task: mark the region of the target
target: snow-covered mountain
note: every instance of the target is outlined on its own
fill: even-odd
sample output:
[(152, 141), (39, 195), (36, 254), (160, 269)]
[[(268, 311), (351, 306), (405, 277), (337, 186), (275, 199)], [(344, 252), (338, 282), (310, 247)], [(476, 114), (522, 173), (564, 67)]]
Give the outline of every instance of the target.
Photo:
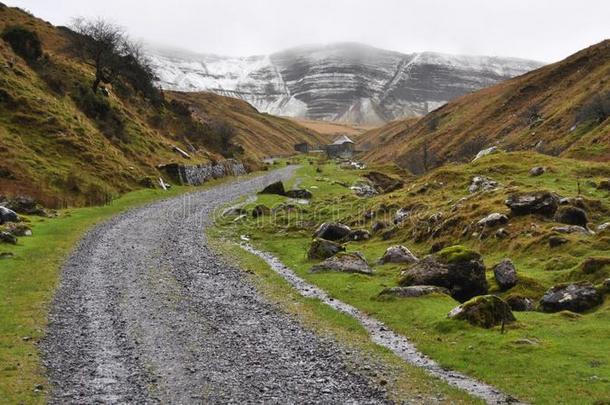
[(377, 124), (412, 115), (422, 115), (457, 97), (542, 66), (539, 62), (513, 58), (449, 55), (429, 52), (404, 54), (354, 43), (342, 43), (324, 46), (304, 46), (268, 55), (238, 58), (199, 54), (173, 50), (150, 48), (149, 56), (159, 78), (160, 85), (165, 89), (187, 91), (208, 91), (245, 100), (261, 111), (277, 115), (363, 124)]

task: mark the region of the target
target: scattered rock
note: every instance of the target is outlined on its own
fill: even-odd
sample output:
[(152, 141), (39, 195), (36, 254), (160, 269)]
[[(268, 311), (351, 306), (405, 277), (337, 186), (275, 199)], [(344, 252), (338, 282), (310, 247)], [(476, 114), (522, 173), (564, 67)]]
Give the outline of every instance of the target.
[(434, 286), (429, 286), (424, 285), (420, 286), (396, 287), (386, 288), (380, 292), (379, 296), (380, 298), (391, 297), (405, 298), (418, 297), (433, 294), (433, 293), (449, 295), (449, 291), (445, 288)]
[(295, 189), (291, 190), (288, 190), (285, 194), (287, 197), (297, 199), (311, 199), (313, 196), (311, 192), (307, 190), (303, 189)]
[(473, 162), (474, 162), (483, 157), (488, 155), (497, 153), (500, 151), (499, 150), (496, 146), (492, 146), (492, 147), (479, 151), (475, 157), (472, 161)]
[(511, 235), (509, 233), (505, 228), (499, 228), (495, 233), (495, 237), (498, 239), (504, 239)]
[(404, 183), (400, 180), (389, 176), (383, 173), (375, 171), (372, 171), (364, 175), (364, 177), (371, 181), (376, 191), (380, 193), (388, 193), (396, 190), (403, 187)]
[(346, 225), (339, 223), (322, 223), (316, 230), (313, 236), (315, 237), (333, 241), (338, 241), (347, 238), (351, 232), (351, 228)]
[(582, 227), (586, 227), (588, 222), (587, 214), (583, 209), (571, 206), (561, 206), (557, 211), (553, 219), (557, 222), (570, 225), (576, 225)]
[(366, 240), (370, 239), (371, 235), (368, 230), (360, 229), (355, 229), (357, 230), (352, 230), (348, 236), (348, 239), (354, 241), (359, 241)]
[(400, 245), (395, 245), (387, 248), (383, 256), (379, 260), (379, 264), (392, 263), (414, 263), (418, 261), (418, 259), (407, 247)]
[(563, 245), (569, 242), (568, 241), (568, 240), (562, 237), (553, 235), (549, 237), (548, 242), (550, 247), (553, 248)]
[(18, 222), (21, 220), (20, 219), (16, 212), (8, 208), (1, 206), (0, 207), (0, 224), (2, 224), (12, 222)]
[(373, 233), (377, 233), (386, 228), (387, 228), (388, 224), (382, 221), (378, 221), (373, 224), (372, 228), (371, 228)]
[(352, 189), (356, 195), (360, 197), (370, 198), (378, 194), (378, 193), (374, 187), (368, 183), (360, 182), (350, 187), (351, 191)]
[(547, 168), (540, 166), (536, 167), (532, 167), (534, 168), (530, 169), (529, 174), (530, 176), (535, 177), (539, 176), (545, 173)]
[(511, 210), (512, 214), (517, 215), (539, 214), (544, 216), (551, 217), (555, 214), (559, 205), (559, 199), (556, 195), (546, 191), (539, 191), (541, 192), (521, 193), (516, 193), (511, 195), (506, 199), (505, 203)]
[(605, 222), (607, 223), (603, 223), (597, 226), (597, 231), (600, 232), (604, 231), (608, 229), (610, 229), (610, 222)]
[(411, 212), (410, 210), (403, 208), (401, 208), (396, 211), (393, 221), (395, 225), (397, 225), (401, 223), (410, 216)]
[(509, 305), (499, 297), (492, 295), (485, 295), (475, 297), (451, 310), (447, 317), (452, 319), (468, 321), (471, 325), (488, 328), (505, 323), (510, 323), (516, 321)]
[(393, 227), (386, 230), (381, 234), (382, 240), (388, 240), (395, 236), (398, 231), (398, 229), (397, 227)]
[(591, 283), (587, 282), (580, 282), (578, 283), (560, 284), (549, 289), (540, 300), (540, 308), (545, 312), (556, 312), (566, 310), (574, 312), (583, 312), (599, 305), (603, 302), (603, 297)]
[(485, 274), (485, 267), (479, 254), (460, 245), (446, 248), (435, 254), (427, 256), (402, 272), (400, 284), (404, 286), (421, 285), (432, 285), (449, 289), (452, 297), (461, 302), (465, 301), (475, 296), (488, 293), (488, 286)]
[(253, 208), (252, 213), (252, 217), (257, 218), (263, 216), (268, 215), (271, 213), (271, 209), (268, 207), (264, 205), (258, 205)]
[(338, 243), (320, 238), (317, 238), (312, 241), (308, 253), (308, 258), (314, 260), (321, 260), (326, 259), (335, 255), (340, 252), (345, 251), (344, 246)]
[(0, 242), (4, 243), (13, 244), (17, 244), (17, 238), (13, 235), (10, 233), (2, 231), (0, 231)]
[(500, 288), (503, 291), (507, 290), (513, 287), (517, 284), (518, 280), (516, 269), (513, 262), (508, 258), (503, 260), (498, 264), (494, 268), (494, 277)]
[(6, 227), (6, 231), (17, 237), (32, 236), (32, 232), (31, 228), (27, 225), (23, 223), (9, 223)]
[(478, 221), (477, 223), (480, 227), (484, 227), (489, 228), (508, 223), (509, 219), (506, 215), (499, 213), (492, 213)]
[(286, 194), (283, 183), (281, 181), (277, 181), (267, 186), (261, 191), (260, 190), (259, 194), (272, 194), (284, 196)]
[(594, 234), (593, 232), (588, 229), (581, 226), (573, 225), (568, 225), (564, 226), (559, 226), (551, 228), (552, 231), (565, 234), (578, 233), (589, 236)]
[(13, 258), (16, 256), (11, 252), (0, 252), (0, 260), (4, 259), (8, 259)]
[(473, 194), (482, 191), (490, 191), (494, 190), (498, 188), (498, 183), (495, 181), (484, 176), (476, 176), (472, 178), (472, 182), (468, 188), (469, 193)]
[(523, 339), (518, 339), (512, 342), (517, 345), (522, 345), (537, 346), (541, 343), (536, 339), (535, 339), (521, 338)]
[(521, 312), (526, 311), (535, 311), (535, 304), (533, 300), (529, 298), (518, 295), (511, 295), (506, 298), (506, 301), (512, 310)]
[(349, 273), (358, 273), (372, 275), (373, 271), (362, 254), (358, 252), (353, 253), (339, 253), (312, 267), (310, 271), (314, 273), (325, 271), (335, 271)]

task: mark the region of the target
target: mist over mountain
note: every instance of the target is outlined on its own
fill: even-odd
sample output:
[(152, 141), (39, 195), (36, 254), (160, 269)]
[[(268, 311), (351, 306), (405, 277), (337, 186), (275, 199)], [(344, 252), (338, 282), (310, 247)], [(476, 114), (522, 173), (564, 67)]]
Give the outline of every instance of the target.
[(357, 43), (336, 43), (338, 44), (302, 46), (267, 55), (244, 57), (229, 57), (150, 47), (149, 54), (161, 85), (165, 89), (185, 91), (208, 91), (245, 100), (261, 111), (277, 115), (321, 120), (367, 124), (378, 124), (405, 117), (423, 115), (455, 98), (540, 67), (542, 63), (523, 59), (500, 57), (453, 55), (428, 52), (406, 54), (380, 49)]

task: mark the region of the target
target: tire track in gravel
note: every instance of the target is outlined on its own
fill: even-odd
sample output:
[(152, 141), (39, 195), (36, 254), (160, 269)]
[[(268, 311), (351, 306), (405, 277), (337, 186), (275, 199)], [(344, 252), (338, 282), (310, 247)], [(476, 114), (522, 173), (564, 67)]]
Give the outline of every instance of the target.
[(211, 222), (214, 209), (245, 195), (253, 193), (273, 181), (289, 179), (296, 167), (288, 167), (255, 178), (245, 179), (131, 210), (92, 229), (81, 241), (65, 264), (50, 314), (47, 335), (42, 343), (43, 361), (51, 382), (50, 403), (306, 403), (388, 403), (385, 393), (365, 377), (348, 367), (341, 348), (328, 339), (316, 335), (263, 298), (241, 270), (227, 265), (207, 246), (203, 230)]

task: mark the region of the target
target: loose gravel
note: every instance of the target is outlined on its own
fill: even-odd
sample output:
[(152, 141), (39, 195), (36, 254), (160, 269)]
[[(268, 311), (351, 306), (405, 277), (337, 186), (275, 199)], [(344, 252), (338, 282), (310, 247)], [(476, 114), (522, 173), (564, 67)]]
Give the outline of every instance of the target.
[(385, 393), (368, 378), (348, 365), (344, 352), (335, 342), (315, 334), (262, 297), (242, 270), (228, 265), (208, 247), (204, 234), (216, 208), (236, 199), (257, 191), (274, 181), (289, 179), (295, 167), (287, 167), (258, 177), (238, 180), (231, 183), (131, 210), (94, 228), (82, 240), (64, 266), (61, 279), (51, 311), (47, 335), (42, 344), (44, 362), (51, 382), (50, 403), (168, 403), (175, 404), (220, 403), (342, 403), (388, 403)]

